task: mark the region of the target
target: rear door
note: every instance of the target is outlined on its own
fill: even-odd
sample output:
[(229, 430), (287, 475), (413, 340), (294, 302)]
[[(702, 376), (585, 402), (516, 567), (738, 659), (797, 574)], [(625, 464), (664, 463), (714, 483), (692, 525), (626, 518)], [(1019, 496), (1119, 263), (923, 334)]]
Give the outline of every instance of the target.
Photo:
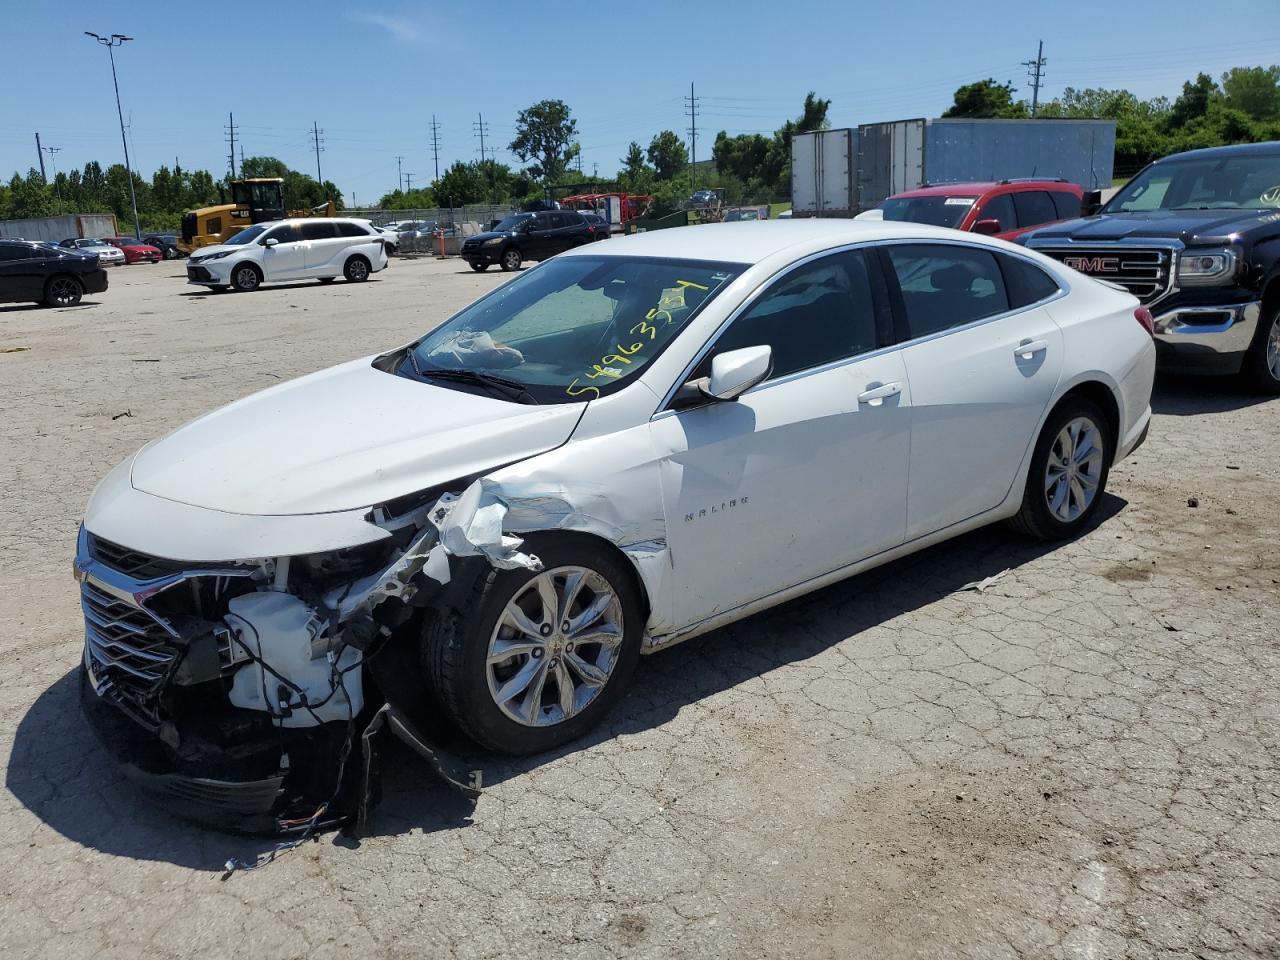
[(343, 260), (342, 255), (350, 241), (339, 236), (337, 225), (333, 221), (325, 219), (303, 222), (300, 227), (305, 253), (304, 260), (307, 272), (325, 271), (336, 263), (335, 272), (340, 272)]
[(912, 403), (911, 444), (906, 536), (909, 541), (995, 508), (1006, 498), (1042, 415), (1057, 386), (1063, 362), (1062, 333), (1043, 306), (1060, 292), (1055, 281), (1025, 259), (964, 243), (910, 242), (884, 245), (883, 255), (896, 309)]
[(1053, 222), (1059, 219), (1055, 206), (1048, 192), (1043, 190), (1030, 190), (1013, 193), (1013, 200), (1017, 214), (1019, 231), (1024, 231)]

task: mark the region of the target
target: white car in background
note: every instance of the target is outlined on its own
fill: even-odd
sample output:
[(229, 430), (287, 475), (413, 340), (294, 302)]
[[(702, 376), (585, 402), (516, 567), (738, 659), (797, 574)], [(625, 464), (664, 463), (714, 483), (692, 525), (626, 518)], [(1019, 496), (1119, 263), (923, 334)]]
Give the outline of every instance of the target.
[(73, 249), (78, 252), (97, 255), (101, 266), (109, 266), (122, 265), (127, 261), (123, 250), (101, 239), (85, 238), (73, 238), (62, 241), (59, 246)]
[(187, 259), (188, 282), (217, 290), (254, 291), (264, 283), (314, 278), (328, 283), (341, 275), (351, 282), (364, 282), (373, 273), (384, 269), (388, 262), (387, 242), (383, 233), (366, 219), (315, 217), (290, 219), (259, 224), (243, 229), (219, 245), (201, 248)]
[[(550, 749), (585, 734), (620, 699), (639, 657), (997, 520), (1046, 541), (1084, 533), (1102, 502), (1110, 468), (1146, 438), (1155, 358), (1149, 315), (1131, 295), (1004, 241), (916, 224), (809, 219), (657, 231), (571, 249), (523, 273), (408, 345), (322, 371), (238, 401), (154, 441), (106, 475), (88, 503), (75, 562), (86, 610), (86, 710), (133, 717), (136, 735), (187, 743), (195, 709), (207, 734), (228, 717), (225, 750), (247, 754), (235, 731), (262, 717), (257, 768), (287, 781), (259, 796), (264, 815), (303, 778), (302, 763), (367, 707), (371, 678), (391, 709), (432, 697), (476, 743), (517, 755)], [(210, 772), (173, 754), (168, 778), (196, 778), (207, 795)]]

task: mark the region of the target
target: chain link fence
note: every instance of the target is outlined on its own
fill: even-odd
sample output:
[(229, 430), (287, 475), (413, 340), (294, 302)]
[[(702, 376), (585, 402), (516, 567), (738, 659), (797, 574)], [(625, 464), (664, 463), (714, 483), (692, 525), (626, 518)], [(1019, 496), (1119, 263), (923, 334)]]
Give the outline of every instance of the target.
[(368, 219), (381, 228), (394, 225), (399, 237), (398, 254), (403, 255), (439, 255), (441, 251), (441, 232), (443, 232), (444, 252), (448, 255), (456, 255), (464, 238), (486, 230), (494, 221), (502, 219), (515, 211), (510, 204), (480, 204), (467, 206), (412, 209), (346, 208), (341, 215)]

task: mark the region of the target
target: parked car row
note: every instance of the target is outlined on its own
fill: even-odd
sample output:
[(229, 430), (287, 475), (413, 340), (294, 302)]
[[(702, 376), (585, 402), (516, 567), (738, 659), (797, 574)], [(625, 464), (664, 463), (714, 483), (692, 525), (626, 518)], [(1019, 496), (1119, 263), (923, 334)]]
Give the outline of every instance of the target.
[(52, 307), (69, 307), (79, 304), (84, 294), (104, 293), (108, 286), (108, 277), (96, 251), (64, 248), (46, 243), (0, 239), (0, 302), (29, 302), (42, 303)]

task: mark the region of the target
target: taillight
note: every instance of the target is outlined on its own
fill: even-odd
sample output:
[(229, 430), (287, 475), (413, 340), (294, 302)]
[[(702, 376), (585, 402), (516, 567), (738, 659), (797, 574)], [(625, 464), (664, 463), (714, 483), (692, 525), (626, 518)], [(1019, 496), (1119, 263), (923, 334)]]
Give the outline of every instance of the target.
[(1140, 306), (1134, 310), (1134, 317), (1149, 335), (1154, 336), (1154, 324), (1152, 315), (1149, 309), (1144, 306)]

